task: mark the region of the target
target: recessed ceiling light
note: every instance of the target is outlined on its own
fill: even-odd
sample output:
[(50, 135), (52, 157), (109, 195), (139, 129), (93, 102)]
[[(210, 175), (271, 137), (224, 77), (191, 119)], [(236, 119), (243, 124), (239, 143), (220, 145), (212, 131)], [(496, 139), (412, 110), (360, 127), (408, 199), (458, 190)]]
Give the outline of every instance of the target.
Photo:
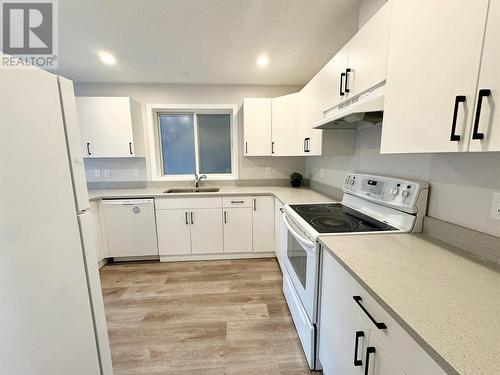
[(116, 63), (116, 59), (111, 53), (105, 52), (99, 52), (98, 54), (101, 60), (104, 64), (111, 65), (115, 65)]
[(260, 67), (264, 67), (268, 65), (269, 63), (269, 59), (267, 55), (260, 55), (257, 59), (257, 65)]

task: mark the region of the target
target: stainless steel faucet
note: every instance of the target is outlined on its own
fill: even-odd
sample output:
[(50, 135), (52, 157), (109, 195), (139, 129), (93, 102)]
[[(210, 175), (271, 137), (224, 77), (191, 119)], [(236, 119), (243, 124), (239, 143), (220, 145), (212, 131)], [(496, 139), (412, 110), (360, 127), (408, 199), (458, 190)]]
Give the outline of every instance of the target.
[(197, 188), (199, 187), (199, 184), (202, 179), (207, 179), (207, 176), (205, 174), (198, 176), (198, 174), (197, 173), (193, 174), (195, 175), (194, 183), (194, 187)]

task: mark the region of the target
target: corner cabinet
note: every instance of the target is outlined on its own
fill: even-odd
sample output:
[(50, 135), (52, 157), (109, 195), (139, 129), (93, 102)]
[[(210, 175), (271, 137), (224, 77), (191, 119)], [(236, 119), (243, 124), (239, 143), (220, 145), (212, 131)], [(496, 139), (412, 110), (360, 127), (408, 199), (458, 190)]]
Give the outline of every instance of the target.
[(129, 157), (144, 156), (144, 141), (141, 108), (140, 104), (134, 100), (128, 97), (77, 97), (76, 101), (83, 153), (85, 158)]
[(445, 371), (398, 325), (337, 261), (326, 249), (322, 249), (319, 319), (319, 332), (318, 355), (325, 375), (361, 375), (365, 374), (376, 375), (445, 375)]
[(244, 138), (244, 156), (272, 156), (272, 98), (245, 98), (243, 106)]
[(302, 146), (300, 142), (299, 133), (299, 92), (287, 95), (278, 97), (272, 99), (272, 152), (273, 156), (294, 156), (301, 155), (302, 151)]
[[(500, 42), (498, 1), (478, 0), (393, 0), (392, 22), (389, 46), (385, 103), (381, 143), (381, 153), (459, 152), (500, 149), (500, 141), (492, 139), (500, 133), (498, 117), (495, 124), (488, 125), (488, 119), (492, 120), (493, 96), (482, 95), (481, 90), (499, 85), (498, 65), (499, 61), (498, 43)], [(480, 65), (487, 18), (488, 28), (484, 51), (483, 66)], [(482, 104), (484, 113), (477, 113)], [(481, 85), (478, 89), (478, 75)], [(488, 4), (491, 12), (488, 17)]]

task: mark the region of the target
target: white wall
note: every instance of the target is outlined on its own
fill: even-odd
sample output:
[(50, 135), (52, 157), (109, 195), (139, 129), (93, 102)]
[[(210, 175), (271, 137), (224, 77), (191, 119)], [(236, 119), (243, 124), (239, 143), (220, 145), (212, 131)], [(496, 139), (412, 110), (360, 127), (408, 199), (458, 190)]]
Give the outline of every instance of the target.
[[(146, 104), (151, 103), (180, 104), (236, 104), (241, 108), (244, 97), (274, 97), (299, 91), (301, 87), (295, 86), (277, 86), (225, 85), (153, 84), (92, 83), (75, 83), (76, 96), (130, 96), (142, 104), (144, 126), (146, 123)], [(88, 181), (97, 182), (132, 181), (151, 180), (149, 157), (145, 159), (134, 158), (87, 160), (85, 163)], [(242, 117), (240, 112), (240, 144), (239, 167), (240, 179), (261, 179), (288, 178), (292, 171), (305, 172), (305, 162), (303, 157), (281, 157), (277, 158), (265, 157), (244, 157), (242, 144)], [(110, 169), (111, 178), (95, 177), (94, 169)], [(271, 175), (265, 175), (265, 167), (271, 167)], [(133, 169), (139, 169), (139, 176), (133, 176)]]
[(493, 194), (500, 191), (500, 153), (479, 153), (419, 154), (380, 155), (380, 148), (381, 126), (357, 130), (357, 149), (353, 156), (310, 157), (306, 160), (306, 176), (312, 180), (341, 188), (345, 172), (360, 172), (419, 179), (430, 183), (431, 187), (427, 215), (500, 237), (500, 221), (494, 220), (489, 217)]

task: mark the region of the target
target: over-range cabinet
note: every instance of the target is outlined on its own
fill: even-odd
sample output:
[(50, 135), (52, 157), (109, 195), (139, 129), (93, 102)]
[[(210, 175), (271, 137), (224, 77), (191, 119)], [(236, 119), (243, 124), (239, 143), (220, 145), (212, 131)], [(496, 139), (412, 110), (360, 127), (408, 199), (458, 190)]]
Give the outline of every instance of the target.
[(381, 146), (381, 153), (456, 152), (479, 151), (500, 151), (500, 119), (498, 105), (500, 82), (499, 68), (500, 64), (500, 0), (419, 0), (394, 0), (388, 59), (386, 91)]

